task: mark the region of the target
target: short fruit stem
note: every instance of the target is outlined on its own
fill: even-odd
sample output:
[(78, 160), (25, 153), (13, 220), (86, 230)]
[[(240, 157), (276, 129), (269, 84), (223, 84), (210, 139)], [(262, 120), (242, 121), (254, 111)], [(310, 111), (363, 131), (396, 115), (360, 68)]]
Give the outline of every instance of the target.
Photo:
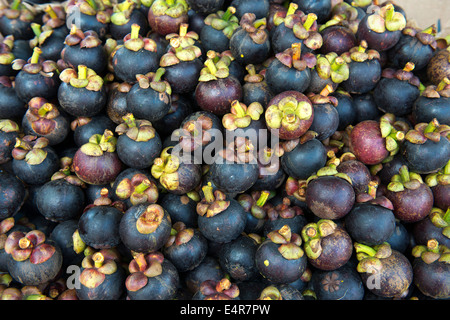
[(139, 36), (140, 26), (137, 24), (133, 24), (131, 27), (131, 31), (130, 38), (133, 39), (137, 39)]
[(203, 185), (202, 189), (205, 198), (208, 203), (211, 203), (215, 201), (215, 199), (213, 193), (213, 187), (209, 184), (204, 186)]
[(35, 35), (35, 36), (39, 37), (42, 32), (41, 29), (41, 25), (36, 23), (32, 23), (31, 26), (31, 28), (33, 32)]
[(104, 256), (100, 252), (96, 252), (93, 256), (92, 258), (94, 262), (94, 264), (96, 268), (100, 268), (103, 264), (104, 260)]
[(258, 28), (264, 25), (266, 25), (266, 19), (264, 18), (260, 19), (259, 19), (254, 22), (253, 25), (256, 28)]
[(450, 79), (447, 77), (445, 77), (445, 78), (441, 80), (437, 86), (436, 91), (442, 91), (446, 86), (450, 84)]
[(13, 10), (18, 10), (21, 4), (21, 0), (14, 0), (12, 3), (10, 8)]
[(208, 69), (212, 75), (215, 75), (217, 71), (217, 69), (214, 63), (211, 59), (209, 59), (205, 61), (205, 64)]
[(46, 103), (41, 107), (39, 108), (38, 112), (39, 116), (43, 117), (49, 112), (53, 109), (51, 104), (47, 103)]
[(45, 12), (49, 15), (51, 19), (57, 19), (58, 17), (56, 13), (50, 5), (49, 5), (45, 8)]
[(345, 64), (345, 60), (341, 57), (337, 57), (333, 62), (331, 65), (331, 69), (334, 71), (340, 70), (339, 69), (340, 67)]
[(326, 97), (331, 93), (333, 92), (333, 89), (331, 85), (329, 84), (328, 84), (321, 90), (320, 95)]
[(19, 246), (21, 249), (25, 249), (30, 247), (31, 243), (31, 242), (28, 238), (24, 237), (19, 240)]
[(309, 13), (305, 22), (303, 25), (304, 29), (305, 28), (308, 32), (309, 30), (317, 19), (317, 15), (313, 13)]
[(30, 62), (32, 64), (37, 64), (39, 61), (40, 53), (41, 55), (42, 51), (39, 47), (35, 47), (33, 51), (33, 52)]
[(83, 65), (79, 65), (78, 68), (78, 79), (86, 79), (87, 77), (87, 67)]
[(288, 8), (286, 15), (286, 17), (294, 14), (297, 9), (298, 9), (298, 5), (296, 3), (292, 2), (291, 2)]
[(377, 251), (369, 246), (359, 243), (355, 243), (354, 246), (357, 253), (364, 253), (372, 257), (375, 256), (376, 252)]
[(403, 165), (399, 170), (400, 176), (403, 182), (407, 182), (410, 181), (410, 177), (408, 169), (406, 165)]
[(166, 2), (169, 6), (173, 6), (175, 4), (175, 0), (166, 0)]
[(388, 4), (387, 6), (386, 4), (386, 11), (385, 20), (387, 21), (391, 21), (393, 19), (394, 15), (395, 12), (394, 7), (392, 4)]
[(156, 82), (160, 81), (162, 77), (165, 73), (165, 69), (163, 68), (158, 68), (153, 79), (154, 82)]
[(246, 112), (238, 100), (233, 100), (235, 101), (232, 101), (231, 105), (235, 111), (237, 116), (240, 118), (244, 117), (246, 114)]
[(292, 60), (300, 60), (301, 56), (301, 43), (293, 43), (292, 45), (292, 49), (294, 50), (292, 58), (294, 59)]
[(439, 125), (439, 124), (436, 118), (435, 118), (429, 123), (428, 124), (424, 130), (424, 133), (430, 133), (435, 131), (435, 130)]
[(222, 20), (226, 21), (230, 21), (229, 20), (236, 11), (237, 10), (233, 7), (229, 7), (225, 12), (222, 17)]
[(95, 10), (97, 10), (97, 5), (94, 0), (86, 0), (87, 3)]
[(188, 28), (188, 24), (184, 23), (183, 22), (180, 26), (179, 36), (180, 35), (182, 37), (186, 36)]
[(268, 191), (262, 191), (260, 196), (256, 203), (258, 207), (263, 207), (267, 201), (270, 194), (270, 192)]
[(146, 179), (139, 184), (139, 185), (135, 187), (134, 191), (137, 193), (142, 193), (149, 188), (150, 185), (150, 181)]
[(407, 62), (403, 70), (407, 72), (412, 72), (414, 70), (415, 66), (415, 64), (411, 62)]

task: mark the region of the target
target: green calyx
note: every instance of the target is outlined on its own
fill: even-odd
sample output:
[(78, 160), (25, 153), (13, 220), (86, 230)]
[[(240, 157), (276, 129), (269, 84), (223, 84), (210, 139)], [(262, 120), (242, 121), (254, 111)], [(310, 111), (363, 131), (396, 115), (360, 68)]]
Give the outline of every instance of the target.
[(297, 233), (292, 233), (290, 228), (288, 225), (284, 225), (284, 226), (277, 230), (272, 231), (267, 234), (267, 238), (274, 243), (279, 244), (278, 250), (281, 255), (288, 260), (295, 260), (299, 259), (304, 256), (304, 252), (301, 247), (302, 241), (301, 237)]
[(449, 185), (450, 183), (450, 159), (445, 166), (440, 170), (438, 172), (429, 174), (425, 178), (425, 182), (429, 187), (433, 187), (439, 185)]
[(222, 119), (223, 126), (228, 130), (234, 130), (240, 128), (246, 128), (252, 123), (250, 122), (259, 120), (261, 116), (264, 112), (264, 108), (259, 102), (255, 102), (251, 103), (248, 107), (244, 104), (236, 100), (231, 103), (231, 113), (225, 114)]
[(287, 96), (280, 101), (277, 105), (272, 105), (268, 107), (265, 113), (265, 118), (268, 125), (269, 126), (274, 129), (278, 129), (284, 127), (288, 130), (294, 130), (298, 128), (300, 121), (305, 120), (309, 120), (313, 114), (313, 107), (311, 103), (307, 101), (298, 101), (295, 97), (291, 96)]
[(128, 112), (123, 118), (124, 122), (120, 124), (116, 127), (115, 132), (120, 135), (125, 134), (129, 138), (135, 141), (139, 142), (143, 142), (151, 140), (155, 137), (155, 130), (152, 125), (150, 121), (146, 120), (136, 120), (132, 114)]
[(288, 48), (282, 52), (280, 52), (275, 55), (275, 58), (288, 68), (294, 68), (299, 71), (304, 71), (307, 67), (311, 69), (315, 67), (317, 62), (317, 59), (315, 55), (310, 53), (306, 53), (302, 54), (301, 47), (301, 43), (293, 43), (290, 48)]
[(402, 30), (406, 27), (406, 20), (404, 16), (399, 12), (395, 12), (393, 4), (388, 4), (383, 7), (376, 13), (371, 14), (368, 18), (367, 22), (370, 29), (377, 33), (382, 33), (388, 31), (392, 31), (390, 32)]
[(450, 208), (449, 208), (445, 211), (439, 208), (435, 207), (433, 207), (428, 217), (431, 221), (436, 228), (441, 228), (442, 233), (445, 237), (450, 238)]
[(177, 18), (188, 12), (189, 6), (185, 0), (157, 0), (153, 2), (150, 8), (155, 16), (160, 16), (165, 15), (169, 16), (173, 18)]
[(211, 50), (207, 52), (207, 59), (204, 63), (204, 67), (201, 69), (198, 81), (205, 82), (214, 80), (227, 78), (229, 75), (229, 66), (232, 60), (228, 55), (221, 55), (218, 53)]
[(233, 7), (228, 7), (226, 11), (219, 10), (219, 11), (209, 14), (204, 20), (204, 24), (208, 25), (217, 30), (221, 30), (227, 38), (231, 38), (233, 33), (239, 26), (239, 19), (234, 15), (237, 10)]
[(136, 78), (141, 89), (146, 89), (150, 88), (160, 93), (164, 93), (169, 96), (173, 93), (170, 85), (167, 80), (162, 80), (162, 76), (166, 73), (164, 68), (158, 68), (156, 72), (151, 72), (146, 75), (138, 74)]
[(170, 46), (169, 51), (162, 56), (160, 60), (160, 67), (166, 67), (171, 66), (177, 64), (182, 61), (192, 61), (196, 59), (201, 57), (202, 53), (201, 49), (197, 45), (196, 47), (196, 42), (199, 38), (198, 34), (193, 31), (188, 31), (188, 24), (181, 24), (179, 34), (174, 33), (166, 35), (166, 40), (169, 40)]
[(20, 128), (18, 124), (12, 120), (8, 119), (0, 119), (0, 131), (8, 133), (11, 132), (19, 132), (20, 130)]
[(421, 245), (415, 246), (412, 250), (412, 255), (416, 258), (422, 259), (425, 263), (430, 264), (434, 262), (438, 262), (446, 264), (450, 264), (450, 248), (438, 243), (437, 239), (431, 239), (427, 241), (427, 245)]
[(349, 75), (349, 67), (347, 63), (343, 57), (339, 57), (336, 53), (332, 52), (325, 55), (318, 55), (316, 65), (316, 70), (319, 76), (323, 79), (327, 79), (331, 78), (334, 83), (340, 83), (348, 79)]
[(76, 88), (84, 88), (90, 91), (99, 91), (102, 89), (104, 82), (102, 77), (98, 76), (95, 71), (83, 65), (79, 65), (77, 71), (71, 68), (67, 68), (62, 71), (60, 75), (60, 80)]
[(261, 44), (265, 43), (268, 38), (269, 34), (266, 30), (267, 20), (265, 17), (260, 19), (256, 19), (256, 15), (253, 13), (245, 13), (241, 18), (239, 24), (242, 29), (246, 31), (253, 42), (257, 44)]
[(422, 179), (421, 175), (413, 172), (409, 172), (407, 165), (403, 165), (399, 170), (399, 174), (394, 175), (391, 180), (387, 187), (388, 190), (394, 192), (400, 192), (405, 190), (405, 188), (409, 190), (416, 190), (424, 183)]
[(405, 139), (410, 142), (416, 144), (423, 144), (429, 139), (435, 142), (440, 142), (441, 136), (448, 137), (450, 133), (450, 126), (446, 125), (440, 124), (436, 118), (428, 123), (419, 123), (414, 126), (414, 128), (408, 131), (405, 136)]
[(302, 228), (301, 234), (304, 244), (304, 249), (308, 258), (312, 259), (316, 259), (320, 256), (322, 252), (321, 239), (333, 233), (337, 226), (332, 220), (325, 219), (321, 219), (316, 223), (309, 223)]
[(112, 131), (106, 129), (103, 134), (95, 134), (89, 138), (89, 142), (86, 143), (79, 148), (85, 154), (91, 156), (102, 156), (104, 152), (115, 152), (116, 148), (117, 139), (114, 135)]
[(151, 173), (154, 178), (159, 180), (162, 186), (168, 190), (176, 190), (179, 185), (178, 172), (177, 172), (180, 165), (180, 159), (176, 156), (170, 153), (173, 147), (167, 147), (162, 150), (160, 157), (156, 158), (151, 168)]
[(131, 14), (136, 7), (136, 3), (132, 0), (126, 0), (122, 2), (113, 6), (113, 12), (111, 16), (111, 22), (116, 25), (124, 25), (130, 21), (130, 18)]
[(343, 179), (349, 183), (351, 185), (353, 184), (351, 179), (347, 174), (339, 172), (336, 170), (337, 165), (332, 163), (330, 163), (326, 166), (321, 168), (314, 174), (309, 177), (306, 181), (307, 184), (313, 180), (324, 176), (332, 176)]
[(356, 252), (356, 256), (359, 262), (357, 266), (357, 271), (361, 273), (370, 273), (372, 274), (380, 272), (382, 268), (382, 264), (381, 259), (387, 258), (391, 255), (392, 251), (391, 246), (386, 242), (382, 244), (374, 246), (370, 246), (355, 242), (354, 247)]
[[(397, 122), (393, 114), (387, 113), (380, 118), (380, 127), (381, 135), (385, 140), (386, 145), (386, 149), (390, 152), (390, 156), (393, 156), (399, 152), (400, 148), (400, 144), (405, 138), (405, 131), (407, 130), (407, 126), (401, 123)], [(399, 127), (402, 130), (398, 130)]]

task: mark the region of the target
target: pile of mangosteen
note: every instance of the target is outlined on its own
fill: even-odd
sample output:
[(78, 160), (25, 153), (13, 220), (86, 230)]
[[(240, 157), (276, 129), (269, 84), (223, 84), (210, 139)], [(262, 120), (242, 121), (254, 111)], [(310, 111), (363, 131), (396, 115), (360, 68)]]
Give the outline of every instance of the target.
[(74, 0), (50, 2), (43, 0), (12, 0), (0, 4), (0, 299), (5, 300), (372, 300), (438, 300), (450, 298), (450, 39), (439, 38), (435, 25), (420, 29), (394, 1), (344, 0)]

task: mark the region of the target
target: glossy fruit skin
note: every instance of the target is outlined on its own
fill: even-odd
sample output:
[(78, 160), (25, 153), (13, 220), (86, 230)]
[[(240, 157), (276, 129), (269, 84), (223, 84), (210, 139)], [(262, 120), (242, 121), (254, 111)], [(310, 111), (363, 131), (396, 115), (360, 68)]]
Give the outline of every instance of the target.
[(450, 239), (443, 234), (443, 229), (433, 224), (433, 223), (429, 217), (424, 218), (424, 219), (413, 224), (411, 231), (415, 242), (418, 245), (427, 245), (427, 243), (430, 239), (434, 239), (438, 241), (440, 245), (443, 245), (449, 248), (450, 244)]
[[(120, 47), (115, 53), (112, 60), (114, 71), (118, 78), (125, 82), (131, 83), (135, 83), (137, 81), (136, 76), (138, 74), (146, 74), (150, 72), (156, 72), (158, 65), (158, 57), (156, 52), (153, 52), (142, 49), (138, 51), (134, 52), (129, 50), (125, 47)], [(137, 60), (141, 63), (136, 63)]]
[(402, 149), (401, 151), (408, 166), (409, 170), (422, 174), (427, 174), (438, 170), (445, 165), (450, 157), (450, 141), (443, 136), (438, 143), (428, 139), (424, 144), (414, 144), (406, 140), (402, 145)]
[(73, 138), (76, 145), (80, 147), (84, 144), (89, 142), (89, 138), (96, 134), (103, 134), (106, 129), (114, 131), (115, 125), (108, 116), (106, 116), (103, 114), (98, 114), (98, 115), (91, 117), (91, 119), (88, 123), (81, 126), (77, 126), (73, 132)]
[(117, 140), (116, 150), (119, 158), (123, 163), (129, 167), (140, 169), (148, 168), (152, 166), (154, 159), (160, 155), (162, 148), (162, 143), (158, 133), (155, 130), (155, 136), (147, 141), (136, 141), (130, 138), (125, 134), (119, 136)]
[(270, 55), (271, 46), (269, 36), (262, 44), (258, 44), (254, 42), (250, 37), (247, 31), (242, 28), (237, 28), (234, 32), (230, 39), (230, 50), (237, 62), (239, 62), (243, 67), (251, 63), (255, 64), (259, 64), (265, 61)]
[(279, 216), (275, 220), (270, 219), (266, 219), (264, 222), (263, 231), (263, 235), (266, 236), (269, 232), (278, 230), (285, 225), (287, 225), (291, 228), (291, 232), (295, 233), (300, 234), (302, 229), (307, 223), (308, 221), (304, 215), (296, 215), (291, 218), (286, 218)]
[(359, 274), (349, 263), (337, 269), (329, 271), (319, 270), (313, 272), (311, 282), (318, 300), (363, 300), (365, 291), (363, 283)]
[(258, 248), (255, 255), (255, 263), (260, 273), (271, 282), (277, 284), (286, 284), (298, 280), (306, 269), (307, 263), (307, 258), (305, 254), (301, 258), (293, 260), (287, 260), (279, 253), (278, 248), (280, 246), (269, 240), (265, 240)]
[(118, 208), (107, 206), (96, 206), (85, 211), (79, 219), (78, 228), (81, 239), (88, 245), (96, 249), (102, 249), (113, 248), (120, 244), (121, 240), (119, 233), (119, 227), (123, 214)]
[(378, 245), (388, 240), (395, 230), (395, 217), (392, 211), (381, 206), (368, 203), (357, 203), (344, 218), (346, 229), (354, 241), (368, 245)]
[(369, 170), (366, 165), (361, 162), (357, 160), (347, 160), (340, 163), (336, 168), (338, 172), (347, 174), (350, 178), (352, 182), (352, 186), (356, 194), (361, 193), (367, 191), (369, 182), (371, 181), (371, 175)]
[(425, 295), (432, 298), (437, 299), (448, 299), (450, 296), (450, 283), (449, 281), (450, 265), (443, 262), (436, 261), (430, 264), (425, 263), (421, 258), (417, 258), (413, 260), (414, 283), (421, 292)]
[(143, 14), (143, 12), (136, 8), (137, 9), (133, 9), (129, 17), (129, 21), (122, 25), (115, 24), (111, 22), (109, 25), (109, 29), (111, 37), (116, 40), (121, 40), (130, 32), (132, 24), (137, 24), (140, 26), (139, 33), (144, 38), (148, 32), (148, 23), (146, 15)]
[(59, 222), (78, 218), (81, 214), (85, 206), (85, 198), (84, 191), (79, 187), (70, 183), (63, 179), (56, 179), (58, 180), (53, 180), (46, 183), (40, 188), (36, 196), (36, 203), (40, 213), (49, 220)]
[(195, 101), (202, 110), (211, 112), (217, 115), (223, 115), (230, 112), (231, 102), (235, 100), (241, 101), (243, 95), (242, 86), (239, 80), (233, 76), (228, 76), (230, 77), (204, 82), (199, 82), (194, 92)]
[(367, 120), (377, 120), (383, 113), (377, 106), (373, 96), (372, 92), (361, 94), (352, 94), (353, 100), (353, 104), (355, 112), (355, 117), (354, 124), (358, 124), (360, 122)]
[(354, 125), (356, 116), (355, 109), (352, 96), (344, 94), (337, 92), (332, 95), (337, 98), (338, 102), (336, 109), (339, 115), (339, 122), (337, 130), (342, 131), (349, 125)]
[(414, 102), (412, 110), (414, 118), (417, 123), (430, 123), (435, 117), (440, 124), (450, 125), (450, 97), (441, 97), (437, 99), (432, 98), (428, 98), (424, 96), (420, 96)]
[(413, 62), (415, 66), (414, 70), (419, 71), (425, 68), (432, 57), (434, 53), (434, 49), (429, 45), (424, 44), (416, 37), (406, 35), (402, 35), (402, 36), (395, 46), (388, 51), (388, 56), (394, 67), (403, 68), (407, 62)]
[(450, 52), (447, 50), (438, 50), (433, 56), (430, 60), (427, 66), (426, 73), (427, 71), (427, 76), (429, 80), (432, 84), (437, 85), (446, 77), (450, 76), (450, 64), (449, 60), (450, 56)]
[(55, 278), (58, 274), (61, 268), (63, 259), (61, 250), (52, 240), (48, 240), (45, 242), (55, 247), (55, 253), (46, 261), (39, 264), (32, 264), (29, 259), (22, 261), (16, 261), (10, 256), (7, 262), (8, 272), (13, 278), (15, 280), (25, 286), (31, 286), (43, 284)]
[(343, 218), (352, 208), (355, 202), (355, 193), (351, 184), (343, 179), (331, 176), (322, 176), (309, 182), (306, 191), (306, 202), (310, 210), (317, 216), (323, 219), (328, 219), (333, 220)]
[(382, 71), (380, 62), (376, 59), (373, 59), (362, 62), (351, 61), (348, 65), (349, 67), (349, 78), (341, 83), (341, 87), (346, 91), (352, 94), (360, 94), (367, 93), (374, 89), (381, 77), (381, 73)]
[(187, 0), (187, 2), (191, 8), (191, 9), (200, 14), (206, 15), (217, 11), (223, 6), (224, 2), (224, 0)]
[(116, 152), (106, 152), (101, 156), (90, 156), (85, 154), (79, 149), (75, 154), (73, 161), (74, 170), (77, 176), (86, 183), (91, 184), (100, 185), (113, 182), (122, 169), (123, 165)]
[(89, 68), (93, 70), (98, 74), (102, 74), (107, 66), (107, 57), (102, 45), (90, 48), (83, 48), (78, 45), (72, 46), (66, 45), (61, 53), (62, 59), (73, 68), (77, 69), (79, 65), (84, 65)]
[(51, 231), (49, 239), (55, 242), (61, 250), (61, 253), (63, 258), (63, 262), (62, 266), (67, 267), (71, 265), (81, 265), (81, 263), (84, 258), (84, 254), (78, 254), (74, 251), (73, 244), (73, 235), (78, 227), (78, 219), (71, 219), (73, 220), (68, 220), (58, 223), (52, 231)]
[(223, 52), (229, 49), (229, 38), (224, 34), (222, 30), (218, 30), (214, 28), (210, 25), (205, 24), (202, 28), (200, 34), (199, 34), (201, 42), (203, 47), (205, 51), (213, 50), (217, 52)]
[(185, 273), (184, 278), (185, 283), (190, 293), (192, 294), (196, 293), (199, 289), (202, 282), (206, 280), (214, 280), (219, 281), (223, 278), (225, 274), (218, 261), (216, 258), (210, 255), (207, 255), (200, 264), (194, 269)]
[(414, 103), (420, 95), (419, 87), (409, 84), (408, 82), (396, 79), (382, 78), (377, 84), (373, 92), (374, 99), (379, 109), (386, 113), (391, 113), (398, 117), (406, 116), (412, 111)]
[[(302, 144), (298, 144), (292, 151), (284, 153), (284, 154), (281, 158), (281, 165), (286, 174), (298, 180), (305, 180), (319, 169), (325, 165), (327, 158), (325, 147), (318, 139), (313, 139)], [(302, 166), (297, 165), (302, 162)]]
[(11, 173), (0, 170), (0, 193), (2, 196), (0, 199), (0, 219), (2, 220), (13, 216), (20, 210), (26, 199), (28, 193), (24, 183)]
[(265, 78), (271, 92), (276, 95), (281, 93), (285, 91), (297, 91), (301, 93), (305, 92), (309, 86), (311, 81), (311, 72), (309, 68), (305, 68), (304, 70), (300, 71), (294, 68), (290, 68), (284, 65), (277, 59), (274, 59), (266, 70)]
[(208, 242), (204, 236), (197, 230), (195, 228), (193, 237), (186, 243), (178, 245), (174, 244), (168, 247), (163, 247), (162, 252), (166, 259), (170, 260), (179, 272), (184, 272), (192, 270), (198, 266), (202, 262), (206, 255), (208, 250)]
[(450, 207), (450, 185), (440, 184), (437, 185), (431, 188), (434, 199), (434, 206), (435, 206), (443, 210), (446, 210), (446, 208)]
[(170, 300), (174, 298), (178, 287), (180, 282), (179, 274), (175, 266), (168, 260), (164, 259), (165, 260), (161, 263), (163, 272), (159, 276), (153, 277), (149, 277), (146, 285), (142, 288), (137, 291), (133, 291), (127, 290), (127, 295), (130, 300)]
[(386, 196), (392, 203), (394, 207), (394, 215), (400, 220), (409, 223), (417, 222), (428, 216), (433, 206), (433, 202), (434, 198), (431, 189), (425, 184), (421, 184), (419, 188), (414, 190), (406, 189), (399, 192), (395, 192), (387, 190)]
[(385, 297), (394, 297), (399, 296), (408, 289), (413, 280), (413, 269), (410, 262), (406, 256), (396, 250), (392, 250), (392, 253), (389, 257), (380, 259), (382, 263), (382, 269), (374, 274), (368, 273), (361, 273), (362, 282), (368, 284), (373, 284), (374, 279), (371, 280), (371, 276), (376, 278), (377, 284), (379, 283), (379, 287), (376, 285), (367, 289), (378, 296)]
[(178, 33), (182, 23), (189, 23), (189, 18), (187, 12), (175, 18), (165, 14), (159, 15), (155, 15), (151, 7), (150, 7), (147, 18), (149, 23), (150, 29), (159, 34), (164, 36), (171, 33)]
[(258, 19), (266, 17), (269, 11), (269, 7), (270, 1), (268, 0), (259, 0), (255, 1), (249, 0), (233, 0), (230, 5), (236, 7), (236, 15), (239, 19), (246, 13), (250, 12), (255, 14), (257, 20)]
[(329, 103), (324, 103), (322, 104), (314, 104), (314, 119), (311, 125), (310, 130), (318, 133), (315, 139), (322, 141), (330, 137), (335, 133), (338, 128), (339, 124), (339, 114), (336, 107)]
[(335, 270), (345, 265), (350, 259), (352, 255), (353, 249), (353, 244), (352, 240), (350, 236), (343, 227), (338, 226), (333, 233), (321, 239), (322, 252), (318, 258), (314, 259), (308, 258), (309, 263), (313, 266), (318, 269), (325, 270)]
[(325, 28), (319, 33), (322, 35), (323, 43), (319, 51), (324, 54), (326, 54), (330, 52), (334, 52), (340, 55), (348, 51), (357, 45), (356, 37), (352, 31), (351, 32), (349, 28), (338, 25)]
[(219, 262), (223, 270), (229, 274), (235, 281), (250, 281), (256, 279), (259, 274), (258, 270), (256, 267), (254, 258), (258, 245), (254, 240), (247, 236), (241, 235), (236, 239), (221, 246), (219, 257)]
[(398, 42), (402, 34), (401, 30), (395, 31), (389, 31), (387, 30), (381, 33), (378, 33), (370, 29), (368, 22), (368, 17), (371, 15), (367, 14), (360, 22), (356, 34), (358, 41), (365, 40), (367, 41), (369, 47), (380, 52), (388, 50), (394, 47)]
[(15, 90), (17, 95), (19, 99), (26, 103), (34, 97), (42, 97), (49, 100), (57, 96), (58, 89), (60, 84), (60, 81), (57, 73), (55, 72), (51, 77), (47, 77), (39, 73), (35, 74), (31, 74), (21, 70), (17, 75), (15, 79)]
[(74, 117), (92, 117), (101, 113), (107, 102), (107, 97), (106, 90), (104, 86), (98, 91), (92, 91), (85, 88), (77, 88), (67, 83), (63, 82), (58, 89), (57, 97), (62, 109)]
[(80, 14), (79, 23), (79, 28), (83, 31), (85, 32), (89, 30), (94, 30), (92, 31), (96, 32), (100, 39), (104, 39), (107, 34), (109, 31), (109, 24), (100, 22), (97, 18), (96, 15), (93, 15), (85, 14), (81, 12)]
[(147, 89), (140, 88), (139, 84), (136, 82), (128, 93), (126, 98), (127, 104), (127, 109), (138, 119), (142, 119), (150, 121), (155, 121), (159, 120), (163, 117), (168, 113), (170, 109), (171, 99), (170, 95), (160, 93), (154, 90), (150, 87)]
[(195, 59), (191, 61), (182, 61), (175, 65), (165, 67), (166, 71), (164, 75), (164, 79), (170, 83), (173, 93), (184, 94), (188, 93), (195, 90), (200, 75), (200, 71), (204, 65), (200, 59)]
[(358, 160), (367, 165), (371, 165), (379, 163), (386, 158), (389, 154), (386, 148), (386, 144), (385, 140), (381, 135), (380, 125), (378, 121), (372, 120), (366, 120), (354, 126), (350, 134), (350, 139), (351, 149)]
[[(79, 288), (76, 288), (76, 292), (77, 296), (80, 300), (117, 300), (122, 297), (122, 296), (125, 291), (125, 284), (124, 286), (126, 275), (125, 270), (118, 263), (117, 269), (114, 273), (107, 275), (106, 273), (104, 281), (100, 285), (95, 288), (89, 288), (81, 284)], [(86, 269), (81, 268), (81, 273)]]
[(7, 119), (16, 120), (18, 121), (22, 119), (27, 110), (27, 105), (28, 101), (25, 102), (19, 98), (14, 87), (11, 87), (0, 84), (0, 119)]
[(241, 193), (250, 189), (257, 180), (259, 176), (259, 168), (257, 163), (228, 163), (224, 158), (223, 163), (215, 162), (210, 166), (210, 169), (212, 180), (217, 187), (227, 193)]
[(220, 243), (225, 243), (235, 239), (244, 231), (247, 216), (242, 206), (235, 199), (230, 199), (226, 200), (231, 202), (228, 208), (213, 217), (209, 217), (198, 215), (198, 227), (201, 232), (208, 240)]
[(169, 213), (173, 224), (179, 221), (184, 223), (188, 227), (197, 228), (197, 215), (196, 208), (197, 202), (191, 199), (186, 195), (179, 195), (171, 193), (166, 193), (168, 194), (163, 195), (161, 200), (159, 201), (160, 205)]
[(23, 117), (22, 122), (22, 129), (26, 135), (48, 138), (50, 146), (54, 146), (63, 142), (67, 137), (69, 133), (70, 129), (70, 125), (68, 122), (69, 118), (64, 115), (61, 115), (53, 119), (54, 128), (50, 132), (41, 134), (36, 131), (32, 122), (28, 120), (26, 116)]
[(29, 165), (26, 161), (13, 159), (12, 164), (13, 171), (16, 176), (23, 181), (28, 184), (35, 185), (39, 185), (48, 182), (53, 174), (54, 173), (59, 170), (59, 159), (57, 154), (54, 149), (50, 147), (47, 147), (43, 150), (47, 151), (47, 155), (43, 162), (39, 164), (35, 165)]
[(332, 2), (329, 0), (294, 0), (293, 2), (298, 4), (298, 9), (302, 11), (306, 14), (311, 13), (315, 13), (318, 17), (317, 21), (320, 23), (326, 22), (327, 17), (328, 19), (331, 12), (332, 6)]
[(396, 227), (393, 234), (392, 235), (387, 241), (391, 247), (391, 248), (400, 252), (400, 253), (407, 254), (411, 244), (412, 236), (409, 230), (409, 225), (407, 230), (406, 226), (405, 228), (406, 223), (402, 223), (401, 221), (397, 220), (396, 221)]
[(4, 14), (0, 19), (0, 29), (2, 34), (7, 35), (13, 35), (15, 39), (23, 39), (27, 40), (33, 38), (34, 34), (31, 28), (31, 22), (23, 21), (19, 18), (15, 19), (10, 19)]

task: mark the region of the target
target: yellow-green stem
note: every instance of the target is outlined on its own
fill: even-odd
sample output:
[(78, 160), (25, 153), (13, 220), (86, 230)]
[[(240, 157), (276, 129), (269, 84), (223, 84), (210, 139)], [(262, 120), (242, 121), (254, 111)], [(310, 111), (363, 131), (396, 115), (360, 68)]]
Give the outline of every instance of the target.
[(83, 65), (79, 65), (78, 68), (78, 79), (86, 79), (87, 77), (87, 67)]
[(38, 36), (40, 35), (42, 31), (41, 30), (41, 25), (36, 23), (31, 23), (31, 28), (36, 37), (40, 37)]
[(230, 21), (229, 20), (236, 11), (237, 10), (233, 7), (229, 7), (225, 12), (222, 17), (222, 20), (226, 21)]
[(45, 12), (49, 15), (51, 19), (57, 19), (58, 17), (56, 13), (50, 5), (49, 5), (45, 8)]
[(137, 24), (133, 24), (131, 27), (131, 32), (130, 37), (131, 39), (135, 39), (139, 38), (139, 36), (140, 26)]
[(214, 202), (215, 200), (213, 192), (213, 187), (209, 184), (202, 187), (202, 190), (204, 194), (204, 196), (207, 202), (210, 203)]
[(270, 193), (269, 191), (262, 191), (260, 196), (256, 203), (258, 207), (263, 207), (267, 201), (269, 197)]
[(304, 29), (305, 28), (308, 32), (309, 30), (317, 19), (317, 15), (313, 13), (309, 13), (305, 22), (303, 25)]
[(35, 47), (33, 51), (33, 52), (30, 62), (32, 64), (37, 64), (39, 61), (40, 53), (41, 55), (42, 51), (39, 47)]

